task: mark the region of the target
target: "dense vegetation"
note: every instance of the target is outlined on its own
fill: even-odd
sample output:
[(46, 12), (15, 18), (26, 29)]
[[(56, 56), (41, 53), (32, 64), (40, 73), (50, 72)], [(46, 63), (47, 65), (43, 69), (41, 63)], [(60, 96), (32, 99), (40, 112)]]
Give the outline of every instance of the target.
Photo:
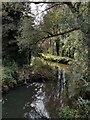
[[(90, 101), (90, 67), (90, 16), (90, 2), (84, 3), (79, 2), (77, 3), (65, 2), (67, 3), (51, 3), (47, 4), (45, 11), (43, 11), (43, 18), (40, 22), (35, 24), (36, 19), (34, 18), (36, 17), (31, 11), (30, 3), (14, 3), (11, 2), (7, 3), (3, 3), (2, 6), (2, 49), (3, 47), (2, 54), (3, 63), (2, 67), (3, 73), (2, 81), (3, 85), (2, 84), (3, 92), (7, 92), (9, 88), (13, 88), (15, 85), (16, 87), (19, 82), (21, 84), (24, 80), (23, 71), (28, 72), (31, 74), (32, 69), (31, 62), (35, 57), (42, 57), (46, 60), (47, 60), (60, 63), (69, 64), (70, 66), (72, 77), (71, 79), (76, 80), (74, 81), (78, 84), (78, 88), (80, 86), (80, 91), (83, 94), (79, 94), (78, 98), (76, 98), (78, 105), (74, 108), (75, 107), (69, 108), (71, 107), (67, 106), (61, 110), (60, 115), (61, 116), (67, 118), (77, 118), (82, 116), (83, 114), (83, 117), (88, 117), (90, 111), (89, 107)], [(37, 73), (36, 71), (35, 78), (38, 74), (39, 72), (41, 77), (46, 75), (46, 78), (49, 78), (50, 74), (51, 73), (45, 72), (48, 74), (43, 74), (39, 69)], [(75, 73), (80, 74), (75, 77), (74, 76)], [(80, 82), (83, 82), (83, 85), (81, 86)], [(34, 70), (36, 69), (35, 67)]]

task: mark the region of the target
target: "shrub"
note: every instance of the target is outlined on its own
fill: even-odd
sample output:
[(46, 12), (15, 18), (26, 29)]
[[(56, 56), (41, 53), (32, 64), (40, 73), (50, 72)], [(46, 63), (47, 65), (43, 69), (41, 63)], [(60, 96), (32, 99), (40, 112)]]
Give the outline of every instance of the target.
[(14, 80), (12, 75), (14, 71), (8, 67), (4, 67), (3, 70), (2, 77), (3, 81), (7, 82), (6, 83), (10, 81), (13, 81)]
[(63, 118), (78, 118), (79, 117), (78, 112), (77, 110), (72, 110), (74, 109), (69, 108), (69, 106), (65, 106), (67, 107), (62, 108), (60, 111), (59, 115)]

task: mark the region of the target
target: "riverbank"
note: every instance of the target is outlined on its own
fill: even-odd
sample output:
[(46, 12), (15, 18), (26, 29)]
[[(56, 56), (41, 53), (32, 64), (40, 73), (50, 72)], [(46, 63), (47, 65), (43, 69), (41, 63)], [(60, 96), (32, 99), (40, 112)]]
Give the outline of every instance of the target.
[(26, 79), (26, 81), (22, 74), (20, 74), (18, 75), (18, 79), (14, 79), (13, 77), (13, 81), (11, 78), (9, 81), (3, 80), (2, 89), (2, 94), (8, 93), (9, 91), (16, 88), (21, 86), (30, 84), (35, 82), (39, 83), (43, 83), (48, 81), (56, 79), (48, 72), (44, 72), (44, 71), (40, 73), (29, 73), (28, 76), (29, 74), (29, 79)]
[(73, 61), (73, 59), (68, 57), (62, 57), (49, 54), (45, 54), (41, 53), (40, 56), (45, 60), (46, 60), (50, 61), (64, 64), (68, 64)]
[[(68, 65), (71, 60), (70, 58), (67, 58), (55, 56), (47, 54), (41, 54), (39, 58), (38, 57), (36, 58), (32, 57), (32, 61), (33, 65), (32, 66), (26, 65), (23, 66), (23, 68), (18, 68), (17, 64), (13, 63), (13, 64), (6, 67), (1, 68), (3, 69), (2, 72), (3, 70), (2, 89), (2, 93), (6, 93), (10, 90), (16, 87), (20, 86), (25, 85), (25, 79), (23, 73), (24, 72), (26, 71), (26, 75), (28, 73), (29, 78), (26, 82), (29, 84), (31, 82), (45, 82), (50, 80), (54, 80), (56, 78), (52, 77), (54, 76), (54, 73), (52, 69), (51, 70), (53, 64), (53, 67), (58, 67), (60, 63), (60, 66), (61, 67), (64, 69), (65, 66), (65, 69), (69, 67), (65, 64), (67, 63)], [(60, 62), (61, 63), (63, 63), (62, 66), (61, 66)], [(41, 60), (43, 59), (44, 61)], [(48, 60), (48, 65), (47, 63)], [(37, 65), (35, 64), (38, 63)], [(46, 64), (45, 62), (46, 60)], [(50, 61), (50, 65), (49, 63)], [(55, 66), (54, 64), (55, 62)], [(57, 62), (57, 66), (56, 64)]]
[[(48, 55), (50, 57), (49, 55), (48, 54), (46, 58), (47, 58), (47, 59), (43, 58), (42, 58), (41, 60), (41, 57), (42, 56), (35, 58), (36, 57), (32, 57), (32, 64), (31, 66), (27, 65), (24, 65), (22, 69), (18, 68), (18, 67), (15, 63), (11, 66), (5, 67), (3, 67), (3, 73), (2, 88), (2, 93), (8, 93), (11, 89), (16, 88), (16, 87), (25, 85), (26, 83), (29, 84), (32, 82), (45, 82), (50, 80), (54, 80), (55, 79), (54, 70), (53, 72), (52, 67), (58, 67), (60, 64), (60, 68), (64, 69), (64, 66), (66, 70), (69, 67), (65, 64), (62, 64), (62, 66), (59, 62), (61, 61), (59, 61), (59, 57), (55, 57), (55, 59), (53, 59), (54, 56), (51, 57), (51, 59), (52, 57), (51, 62), (49, 58), (49, 61), (48, 59)], [(28, 77), (27, 81), (25, 81), (25, 77), (26, 75), (24, 74), (28, 74), (29, 78)], [(63, 59), (64, 61), (62, 62), (66, 63), (64, 59)], [(45, 60), (43, 62), (42, 60), (42, 59)], [(67, 58), (67, 62), (69, 61)], [(58, 59), (58, 63), (57, 61)], [(47, 64), (47, 60), (48, 62)], [(57, 62), (54, 62), (55, 61)], [(39, 64), (36, 64), (37, 63)]]
[[(3, 78), (3, 82), (2, 91), (5, 97), (11, 94), (12, 97), (14, 95), (17, 95), (11, 98), (18, 98), (20, 96), (19, 100), (16, 101), (20, 101), (19, 105), (20, 104), (22, 103), (21, 100), (22, 99), (24, 99), (30, 95), (30, 99), (33, 95), (34, 93), (36, 98), (36, 94), (40, 93), (40, 96), (42, 99), (41, 94), (41, 90), (42, 88), (43, 99), (45, 96), (45, 100), (47, 98), (47, 102), (49, 100), (48, 106), (52, 107), (53, 112), (53, 114), (51, 110), (52, 118), (57, 115), (57, 114), (65, 118), (68, 117), (76, 118), (77, 116), (80, 117), (88, 111), (87, 108), (86, 108), (81, 111), (82, 107), (83, 106), (79, 106), (78, 98), (81, 102), (80, 104), (83, 104), (83, 100), (86, 102), (85, 100), (81, 98), (81, 100), (79, 97), (79, 92), (75, 83), (69, 76), (72, 75), (68, 70), (69, 70), (69, 65), (61, 64), (56, 62), (56, 63), (50, 61), (46, 61), (37, 56), (37, 58), (33, 57), (32, 60), (31, 65), (26, 65), (21, 69), (20, 69), (14, 66), (16, 66), (15, 64), (11, 69), (10, 65), (8, 69), (8, 67), (4, 68), (4, 72), (5, 74)], [(65, 105), (61, 110), (59, 105), (61, 103), (58, 101), (62, 100)], [(25, 80), (25, 74), (28, 74), (29, 78)], [(69, 102), (72, 107), (69, 107)], [(16, 109), (18, 110), (18, 106), (16, 103), (17, 107)], [(16, 93), (14, 94), (11, 93), (15, 92), (16, 90)], [(9, 96), (9, 97), (5, 98), (8, 99), (11, 97)], [(54, 114), (55, 110), (57, 112)], [(10, 94), (6, 94), (6, 93), (10, 93)], [(22, 98), (21, 97), (21, 93), (22, 94)], [(42, 100), (41, 98), (41, 102), (42, 104)], [(58, 111), (56, 110), (58, 107)], [(37, 88), (40, 87), (40, 89)], [(23, 91), (20, 90), (24, 89), (23, 90)], [(11, 100), (10, 103), (11, 105)], [(11, 110), (10, 113), (11, 115)], [(25, 94), (25, 98), (24, 96)], [(65, 104), (64, 102), (65, 100)], [(78, 109), (79, 107), (79, 111)], [(86, 111), (84, 110), (86, 109)], [(69, 110), (69, 114), (68, 112)], [(81, 84), (80, 85), (81, 87)], [(58, 86), (59, 85), (61, 86)], [(12, 92), (9, 92), (10, 91)], [(48, 96), (48, 99), (47, 97)], [(60, 97), (61, 96), (63, 97)], [(26, 100), (25, 101), (26, 103)], [(61, 104), (62, 106), (62, 103)]]

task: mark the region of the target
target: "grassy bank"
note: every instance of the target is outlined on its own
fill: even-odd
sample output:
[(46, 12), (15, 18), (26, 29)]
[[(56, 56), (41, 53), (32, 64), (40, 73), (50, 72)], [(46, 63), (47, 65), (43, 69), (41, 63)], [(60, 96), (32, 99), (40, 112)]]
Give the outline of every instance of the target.
[(41, 56), (42, 57), (46, 60), (59, 63), (65, 64), (69, 64), (73, 59), (72, 59), (68, 57), (62, 57), (49, 54), (44, 54), (42, 53), (40, 54)]

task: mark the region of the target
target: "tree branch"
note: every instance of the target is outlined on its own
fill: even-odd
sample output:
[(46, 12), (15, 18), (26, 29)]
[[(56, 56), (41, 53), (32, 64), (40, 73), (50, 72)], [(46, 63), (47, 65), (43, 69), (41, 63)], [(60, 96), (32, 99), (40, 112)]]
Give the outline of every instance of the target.
[(49, 36), (45, 37), (44, 39), (45, 39), (58, 36), (62, 35), (67, 34), (76, 30), (79, 30), (79, 27), (75, 28), (73, 28), (67, 31), (59, 33), (60, 34), (50, 34), (49, 32)]
[(77, 11), (74, 5), (70, 2), (62, 2), (65, 4), (70, 8), (72, 12), (76, 12)]
[(81, 3), (82, 2), (78, 2), (76, 5), (77, 9), (79, 10)]
[(66, 4), (70, 9), (73, 13), (78, 12), (79, 12), (79, 7), (80, 9), (81, 2), (78, 2), (73, 5), (71, 2), (64, 2), (64, 4)]
[(79, 30), (79, 27), (75, 27), (77, 28), (73, 28), (67, 31), (57, 34), (52, 34), (50, 35), (49, 33), (49, 35), (42, 38), (36, 41), (34, 44), (37, 44), (39, 42), (43, 42), (47, 39), (55, 37), (62, 35), (64, 35), (70, 33), (74, 31)]
[(60, 3), (56, 4), (55, 4), (50, 7), (47, 8), (39, 13), (36, 14), (36, 16), (37, 16), (42, 13), (44, 13), (44, 12), (49, 10), (54, 7), (58, 5), (60, 5)]

